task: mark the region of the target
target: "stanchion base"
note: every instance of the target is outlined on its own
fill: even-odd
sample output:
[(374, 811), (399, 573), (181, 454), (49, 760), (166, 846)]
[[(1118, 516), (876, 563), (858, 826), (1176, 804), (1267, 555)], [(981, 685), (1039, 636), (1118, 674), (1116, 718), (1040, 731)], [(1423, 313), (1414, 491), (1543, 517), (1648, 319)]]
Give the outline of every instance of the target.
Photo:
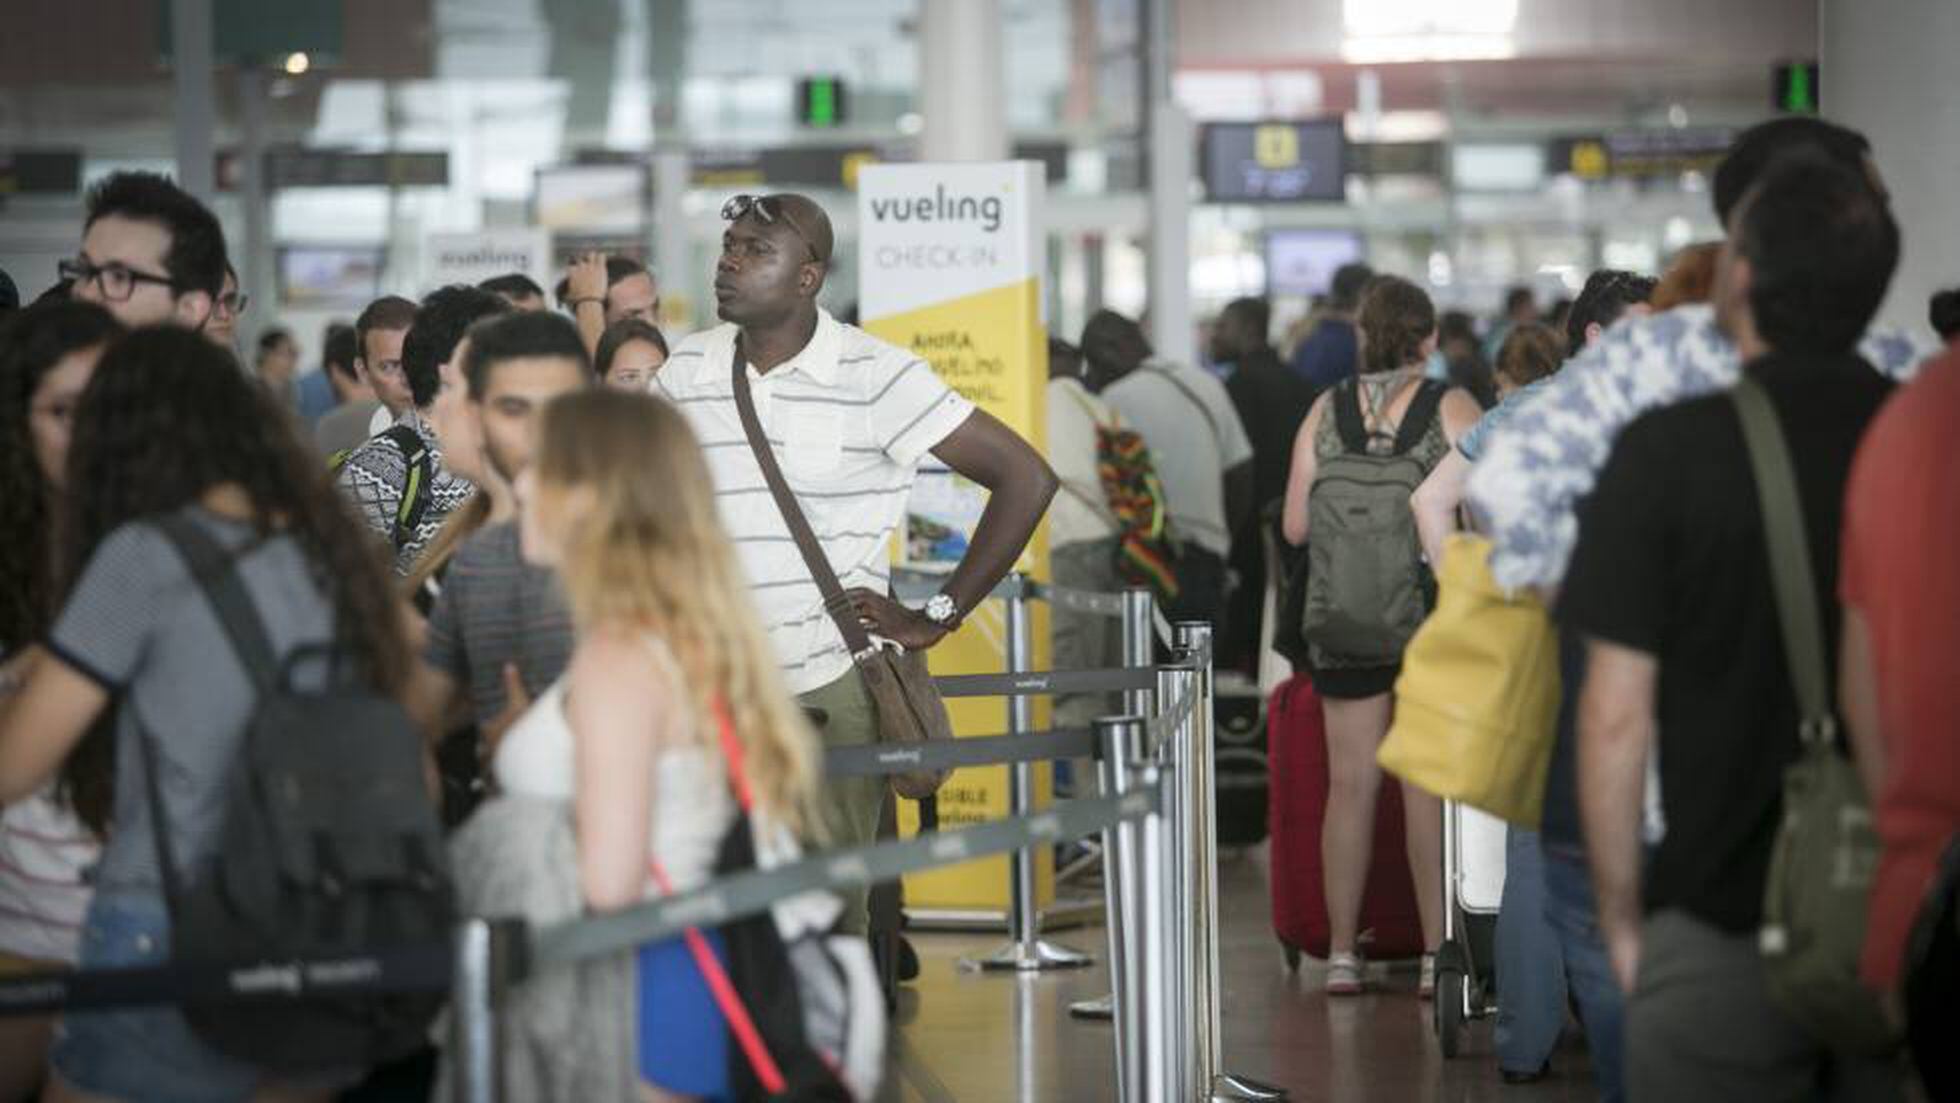
[(1010, 942), (985, 957), (961, 959), (960, 968), (969, 971), (997, 971), (1040, 972), (1059, 969), (1087, 967), (1093, 960), (1089, 955), (1042, 940), (1036, 940), (1028, 951), (1018, 942)]
[(1217, 1076), (1213, 1083), (1209, 1099), (1214, 1103), (1242, 1103), (1246, 1101), (1274, 1101), (1288, 1099), (1288, 1092), (1284, 1089), (1247, 1078), (1226, 1073)]
[(1102, 997), (1074, 1002), (1069, 1007), (1068, 1012), (1072, 1018), (1108, 1021), (1113, 1020), (1115, 1007), (1113, 994)]

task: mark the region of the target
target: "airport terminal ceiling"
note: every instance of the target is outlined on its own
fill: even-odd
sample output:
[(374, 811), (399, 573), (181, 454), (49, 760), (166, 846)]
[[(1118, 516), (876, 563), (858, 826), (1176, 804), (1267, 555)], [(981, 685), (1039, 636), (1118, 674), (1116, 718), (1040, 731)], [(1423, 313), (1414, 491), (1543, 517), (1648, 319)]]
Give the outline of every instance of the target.
[[(214, 80), (219, 212), (236, 234), (245, 218), (231, 184), (250, 98), (267, 148), (287, 161), (270, 168), (268, 270), (295, 247), (379, 249), (383, 283), (414, 289), (428, 236), (526, 226), (557, 191), (614, 187), (631, 210), (553, 233), (655, 253), (653, 175), (615, 177), (564, 167), (592, 161), (645, 163), (655, 152), (685, 150), (690, 272), (662, 273), (681, 303), (704, 301), (706, 249), (724, 195), (757, 184), (817, 191), (847, 209), (852, 164), (913, 154), (921, 125), (919, 5), (915, 0), (349, 0), (323, 5), (213, 0), (221, 64)], [(1193, 179), (1193, 293), (1200, 310), (1273, 284), (1267, 265), (1274, 235), (1311, 228), (1353, 236), (1365, 253), (1428, 276), (1440, 299), (1485, 307), (1513, 280), (1556, 287), (1596, 263), (1658, 263), (1673, 247), (1714, 234), (1698, 149), (1769, 113), (1776, 65), (1817, 57), (1815, 9), (1783, 0), (1743, 0), (1707, 10), (1686, 0), (1471, 0), (1180, 0), (1173, 13), (1173, 93), (1201, 132), (1212, 123), (1333, 119), (1346, 136), (1345, 183), (1333, 200), (1213, 204)], [(1051, 305), (1065, 320), (1083, 317), (1086, 297), (1141, 309), (1145, 217), (1138, 137), (1145, 0), (1001, 0), (1002, 110), (1017, 153), (1050, 161)], [(17, 0), (0, 53), (0, 150), (77, 154), (79, 184), (121, 166), (172, 167), (174, 150), (167, 4)], [(78, 200), (75, 193), (9, 196), (0, 208), (0, 251), (32, 271), (52, 264)], [(1629, 137), (1681, 145), (1652, 171), (1579, 174), (1592, 143)], [(442, 155), (434, 176), (419, 180), (387, 162), (371, 186), (294, 153)], [(814, 80), (825, 115), (809, 114)]]

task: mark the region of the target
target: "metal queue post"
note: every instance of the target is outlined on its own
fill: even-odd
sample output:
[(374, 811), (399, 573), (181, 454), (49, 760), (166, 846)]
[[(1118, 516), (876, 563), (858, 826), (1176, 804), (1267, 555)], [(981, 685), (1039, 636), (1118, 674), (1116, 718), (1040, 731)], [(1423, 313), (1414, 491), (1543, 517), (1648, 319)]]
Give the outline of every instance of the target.
[[(1215, 709), (1207, 707), (1194, 710), (1184, 733), (1187, 740), (1182, 770), (1173, 770), (1173, 785), (1187, 797), (1182, 806), (1189, 814), (1180, 837), (1184, 842), (1186, 906), (1180, 910), (1188, 999), (1179, 1002), (1195, 1020), (1187, 1031), (1191, 1084), (1213, 1101), (1264, 1101), (1284, 1099), (1287, 1093), (1282, 1089), (1224, 1071), (1222, 1019), (1219, 1003), (1220, 948), (1218, 931), (1217, 852), (1216, 838)], [(1215, 700), (1213, 677), (1213, 626), (1204, 622), (1181, 622), (1175, 626), (1175, 642), (1181, 657), (1195, 664), (1195, 699), (1208, 705)]]
[[(1121, 595), (1122, 664), (1125, 668), (1146, 669), (1153, 665), (1154, 632), (1158, 615), (1153, 594), (1148, 589), (1133, 588)], [(1112, 994), (1076, 1002), (1069, 1007), (1070, 1015), (1077, 1018), (1110, 1020), (1115, 1012), (1115, 989), (1121, 968), (1120, 955), (1122, 949), (1114, 917), (1118, 915), (1118, 886), (1121, 864), (1106, 860), (1104, 869), (1106, 914)], [(1147, 689), (1126, 690), (1123, 695), (1123, 712), (1131, 716), (1147, 716), (1151, 711), (1152, 691)], [(1112, 780), (1106, 771), (1101, 775), (1104, 795), (1113, 795)], [(1109, 853), (1109, 836), (1105, 833), (1105, 854)]]
[[(1169, 780), (1164, 797), (1165, 838), (1147, 853), (1159, 856), (1157, 861), (1146, 863), (1161, 872), (1164, 902), (1170, 918), (1163, 933), (1160, 952), (1151, 958), (1167, 965), (1164, 984), (1172, 1043), (1163, 1056), (1173, 1083), (1183, 1086), (1196, 1084), (1194, 1012), (1195, 984), (1191, 913), (1194, 899), (1194, 797), (1188, 780), (1192, 771), (1192, 738), (1198, 708), (1192, 708), (1187, 716), (1162, 731), (1150, 752)], [(1187, 654), (1174, 654), (1173, 664), (1156, 670), (1159, 702), (1196, 701), (1199, 680)], [(1194, 1098), (1195, 1092), (1180, 1091), (1179, 1098)]]
[[(1039, 972), (1054, 969), (1084, 967), (1093, 961), (1089, 954), (1042, 940), (1036, 897), (1036, 872), (1033, 852), (1019, 849), (1009, 856), (1010, 884), (1008, 916), (1009, 942), (986, 956), (961, 962), (963, 967), (991, 971)], [(1009, 675), (1033, 672), (1033, 634), (1029, 603), (1035, 585), (1026, 575), (1017, 573), (1008, 580), (1009, 585), (995, 591), (1005, 601), (1006, 667)], [(1034, 763), (1022, 760), (1009, 767), (1009, 815), (1023, 818), (1033, 813)], [(1018, 693), (1008, 697), (1008, 735), (1021, 736), (1032, 732), (1031, 696)]]
[(522, 967), (512, 957), (518, 931), (510, 923), (470, 917), (460, 925), (456, 939), (453, 990), (449, 1023), (456, 1099), (460, 1101), (502, 1100), (505, 1093), (503, 1060), (502, 996)]
[[(1121, 969), (1112, 969), (1118, 1044), (1118, 1097), (1126, 1103), (1166, 1103), (1175, 1098), (1170, 994), (1165, 983), (1165, 922), (1169, 917), (1161, 804), (1142, 820), (1115, 824), (1111, 829), (1111, 866), (1123, 870), (1118, 909), (1110, 918), (1111, 930), (1130, 943), (1120, 955)], [(1152, 763), (1145, 722), (1135, 715), (1098, 720), (1097, 731), (1105, 775), (1121, 794), (1158, 781), (1158, 768)]]

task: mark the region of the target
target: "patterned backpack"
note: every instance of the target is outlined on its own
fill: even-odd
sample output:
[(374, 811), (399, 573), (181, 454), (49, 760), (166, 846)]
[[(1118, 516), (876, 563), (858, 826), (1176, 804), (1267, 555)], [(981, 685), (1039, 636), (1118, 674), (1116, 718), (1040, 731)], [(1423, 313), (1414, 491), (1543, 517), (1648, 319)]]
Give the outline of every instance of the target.
[(1177, 546), (1164, 492), (1150, 449), (1140, 434), (1114, 421), (1104, 422), (1093, 405), (1076, 395), (1096, 427), (1097, 470), (1104, 501), (1092, 501), (1079, 488), (1067, 487), (1094, 511), (1114, 524), (1120, 537), (1116, 560), (1117, 576), (1127, 583), (1150, 588), (1160, 606), (1178, 598), (1180, 590), (1176, 575)]

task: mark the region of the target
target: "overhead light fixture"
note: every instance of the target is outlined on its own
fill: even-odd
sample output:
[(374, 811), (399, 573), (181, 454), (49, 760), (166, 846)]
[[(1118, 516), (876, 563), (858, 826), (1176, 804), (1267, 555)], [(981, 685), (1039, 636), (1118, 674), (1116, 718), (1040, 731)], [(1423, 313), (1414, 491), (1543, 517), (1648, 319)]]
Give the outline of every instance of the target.
[(302, 75), (307, 72), (310, 67), (310, 59), (306, 53), (297, 51), (289, 54), (284, 60), (283, 69), (288, 75), (297, 76)]
[(1383, 63), (1458, 60), (1506, 59), (1516, 56), (1515, 31), (1519, 0), (1343, 0), (1344, 38), (1342, 50), (1344, 59), (1356, 63)]

